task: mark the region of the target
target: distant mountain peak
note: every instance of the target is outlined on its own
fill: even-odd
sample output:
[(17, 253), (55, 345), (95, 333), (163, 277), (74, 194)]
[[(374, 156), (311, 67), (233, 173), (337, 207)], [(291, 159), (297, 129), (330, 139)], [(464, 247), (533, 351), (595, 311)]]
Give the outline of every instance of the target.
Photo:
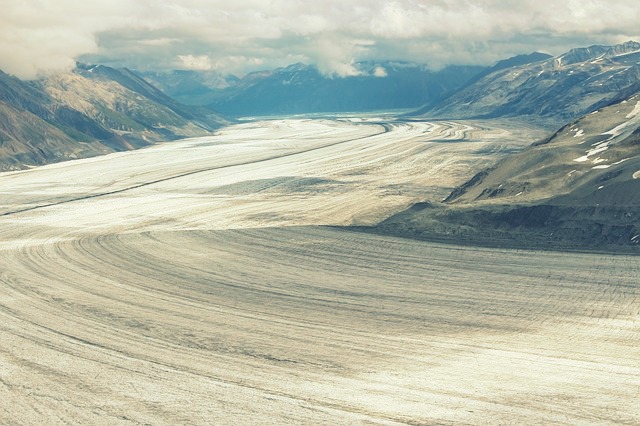
[(364, 61), (353, 64), (360, 74), (343, 78), (323, 75), (315, 65), (296, 64), (266, 72), (249, 74), (240, 80), (235, 86), (212, 94), (212, 99), (208, 105), (214, 109), (233, 116), (254, 116), (327, 112), (347, 112), (416, 108), (426, 103), (434, 103), (450, 92), (456, 89), (483, 70), (483, 67), (471, 66), (450, 67), (439, 71), (428, 70), (423, 64), (397, 61)]
[(640, 43), (633, 41), (627, 41), (627, 42), (613, 46), (597, 45), (581, 48), (572, 49), (556, 58), (556, 64), (560, 66), (565, 66), (583, 62), (585, 62), (610, 58), (617, 56), (636, 52), (640, 51)]
[(635, 41), (630, 40), (621, 44), (610, 47), (610, 51), (612, 55), (617, 55), (630, 53), (640, 51), (640, 43)]
[(524, 65), (549, 59), (552, 58), (552, 55), (536, 51), (528, 54), (517, 55), (513, 57), (497, 62), (492, 69), (503, 69), (508, 67), (515, 66)]
[(307, 70), (311, 68), (316, 68), (301, 62), (298, 62), (279, 69), (280, 70), (289, 72), (293, 72)]

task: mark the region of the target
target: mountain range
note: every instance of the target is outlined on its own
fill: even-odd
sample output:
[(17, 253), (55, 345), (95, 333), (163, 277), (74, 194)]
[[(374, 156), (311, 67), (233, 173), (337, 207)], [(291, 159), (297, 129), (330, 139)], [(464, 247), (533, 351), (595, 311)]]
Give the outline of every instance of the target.
[(211, 70), (170, 70), (168, 71), (134, 71), (138, 75), (163, 92), (174, 99), (184, 104), (189, 105), (204, 106), (211, 103), (218, 95), (222, 91), (230, 88), (238, 84), (242, 80), (238, 77), (230, 74), (223, 74), (219, 72)]
[(204, 135), (229, 122), (209, 109), (183, 105), (169, 97), (127, 69), (115, 69), (104, 66), (88, 66), (79, 64), (73, 71), (54, 75), (34, 81), (23, 81), (0, 71), (0, 170), (10, 170), (57, 161), (137, 148), (156, 142), (191, 136)]
[(534, 248), (560, 248), (612, 250), (638, 250), (640, 246), (640, 90), (570, 122), (548, 137), (517, 153), (509, 155), (494, 166), (480, 172), (463, 185), (457, 188), (441, 203), (420, 203), (380, 224), (377, 230), (414, 237), (450, 241), (465, 241), (477, 244)]
[(354, 112), (397, 109), (415, 109), (411, 116), (424, 119), (437, 118), (484, 118), (528, 116), (550, 127), (557, 127), (607, 104), (622, 94), (637, 91), (640, 78), (640, 43), (631, 41), (613, 46), (594, 46), (573, 49), (556, 57), (540, 52), (517, 56), (498, 62), (493, 67), (451, 66), (435, 72), (420, 64), (398, 61), (360, 62), (355, 65), (359, 75), (341, 78), (324, 75), (313, 65), (297, 64), (272, 70), (251, 73), (241, 78), (209, 71), (185, 71), (147, 72), (138, 74), (185, 104), (204, 106), (230, 116), (259, 116), (333, 112)]
[(80, 64), (73, 71), (27, 82), (0, 72), (0, 170), (12, 170), (57, 161), (141, 147), (160, 141), (207, 134), (230, 122), (215, 110), (234, 116), (245, 116), (373, 110), (417, 107), (403, 118), (412, 120), (514, 117), (520, 120), (535, 121), (549, 129), (550, 136), (478, 173), (439, 203), (419, 203), (379, 224), (375, 230), (421, 238), (463, 241), (502, 246), (587, 248), (639, 250), (640, 246), (640, 43), (630, 41), (619, 45), (577, 48), (555, 57), (539, 52), (503, 60), (491, 67), (449, 67), (436, 72), (414, 64), (400, 62), (358, 63), (361, 75), (343, 78), (323, 76), (314, 66), (297, 64), (275, 70), (253, 73), (241, 78), (197, 71), (155, 72), (146, 77), (183, 101), (175, 100), (131, 70)]
[(625, 93), (631, 93), (640, 88), (640, 43), (630, 41), (616, 46), (595, 46), (574, 49), (555, 57), (539, 54), (530, 55), (521, 65), (512, 60), (480, 75), (473, 82), (436, 105), (427, 105), (413, 115), (422, 117), (471, 118), (483, 118), (529, 116), (544, 119), (557, 126), (600, 108)]
[(628, 42), (617, 46), (594, 46), (572, 50), (559, 56), (489, 71), (438, 105), (418, 111), (416, 117), (517, 117), (529, 120), (541, 120), (548, 125), (559, 122), (565, 124), (549, 136), (518, 153), (509, 155), (494, 166), (480, 172), (454, 191), (441, 203), (419, 203), (379, 224), (376, 230), (414, 237), (447, 241), (466, 241), (477, 244), (534, 248), (558, 248), (638, 251), (640, 247), (640, 43)]
[(323, 74), (314, 66), (299, 63), (273, 70), (250, 73), (242, 78), (220, 75), (207, 71), (199, 72), (191, 71), (149, 72), (140, 74), (184, 103), (208, 106), (212, 109), (231, 116), (257, 116), (333, 112), (355, 112), (396, 109), (416, 109), (426, 104), (433, 105), (465, 84), (486, 68), (477, 66), (451, 66), (434, 72), (425, 66), (413, 63), (396, 61), (370, 62), (354, 64), (360, 74), (341, 78)]

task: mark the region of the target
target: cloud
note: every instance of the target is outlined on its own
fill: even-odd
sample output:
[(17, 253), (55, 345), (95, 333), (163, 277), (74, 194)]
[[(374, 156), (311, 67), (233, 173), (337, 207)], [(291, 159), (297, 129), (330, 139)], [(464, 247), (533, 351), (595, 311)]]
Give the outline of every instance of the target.
[(178, 59), (180, 60), (180, 68), (184, 69), (197, 70), (212, 70), (213, 68), (212, 60), (206, 55), (201, 55), (197, 56), (191, 55), (178, 55)]
[(375, 68), (373, 74), (376, 77), (381, 77), (379, 78), (385, 77), (388, 75), (386, 69), (383, 67), (379, 66)]
[(0, 69), (23, 78), (33, 78), (41, 74), (72, 67), (77, 59), (142, 69), (187, 68), (239, 73), (285, 65), (295, 62), (315, 63), (323, 73), (336, 76), (359, 75), (356, 61), (383, 59), (407, 60), (425, 63), (434, 68), (450, 64), (488, 64), (511, 55), (539, 50), (558, 54), (570, 48), (599, 43), (606, 44), (640, 38), (640, 12), (635, 0), (569, 0), (563, 3), (552, 0), (523, 0), (516, 2), (500, 0), (331, 0), (312, 2), (305, 0), (149, 0), (72, 1), (68, 0), (0, 0)]
[(316, 64), (320, 72), (326, 75), (341, 77), (356, 76), (363, 74), (355, 65), (355, 59), (370, 46), (371, 42), (367, 40), (361, 40), (353, 39), (341, 34), (321, 34), (314, 40), (308, 43), (303, 47), (302, 52)]
[(254, 66), (259, 66), (263, 63), (261, 59), (257, 58), (251, 58), (244, 56), (229, 56), (218, 59), (203, 55), (196, 56), (192, 55), (178, 55), (178, 62), (175, 67), (179, 69), (208, 71), (211, 70), (221, 71), (235, 69), (240, 69), (250, 64)]
[(24, 78), (33, 78), (42, 73), (73, 67), (78, 56), (85, 53), (96, 52), (100, 49), (95, 40), (95, 34), (100, 31), (117, 28), (131, 23), (132, 18), (123, 15), (120, 9), (127, 1), (116, 0), (104, 3), (80, 2), (66, 0), (50, 1), (24, 1), (0, 0), (0, 69)]

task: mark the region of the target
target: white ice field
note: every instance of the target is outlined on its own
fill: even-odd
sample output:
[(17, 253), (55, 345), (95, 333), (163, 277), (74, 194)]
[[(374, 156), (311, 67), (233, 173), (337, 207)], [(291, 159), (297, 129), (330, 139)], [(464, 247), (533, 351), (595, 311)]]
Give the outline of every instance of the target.
[(632, 256), (503, 250), (434, 244), (325, 226), (372, 225), (420, 200), (439, 200), (503, 152), (522, 148), (538, 136), (533, 130), (494, 123), (418, 122), (347, 119), (279, 120), (241, 124), (220, 130), (215, 136), (168, 143), (146, 149), (0, 174), (0, 424), (506, 424), (640, 424), (640, 258)]

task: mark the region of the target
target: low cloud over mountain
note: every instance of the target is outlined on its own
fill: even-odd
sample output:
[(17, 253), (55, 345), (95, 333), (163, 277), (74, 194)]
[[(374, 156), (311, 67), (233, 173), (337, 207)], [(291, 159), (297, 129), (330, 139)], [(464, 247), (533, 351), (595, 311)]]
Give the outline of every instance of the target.
[(62, 69), (71, 70), (77, 58), (90, 62), (147, 70), (178, 69), (216, 70), (225, 73), (242, 74), (261, 69), (271, 69), (299, 62), (314, 64), (324, 75), (351, 76), (358, 74), (355, 62), (366, 60), (407, 60), (425, 63), (436, 69), (446, 65), (465, 64), (488, 65), (502, 58), (536, 50), (542, 45), (553, 55), (575, 46), (599, 42), (614, 43), (640, 37), (637, 23), (640, 19), (640, 12), (634, 0), (553, 2), (548, 0), (506, 3), (498, 0), (471, 2), (460, 0), (421, 2), (406, 0), (340, 1), (311, 2), (298, 0), (254, 1), (189, 0), (144, 2), (133, 0), (116, 0), (108, 2), (42, 1), (3, 0), (0, 18), (0, 69), (23, 78), (34, 78), (40, 74)]
[(209, 105), (212, 109), (233, 116), (288, 114), (324, 112), (346, 112), (414, 108), (427, 104), (432, 105), (462, 86), (485, 68), (477, 66), (452, 66), (436, 72), (415, 63), (392, 61), (364, 62), (354, 64), (357, 75), (341, 78), (334, 78), (323, 75), (316, 66), (297, 64), (275, 70), (251, 73), (241, 79), (213, 74), (209, 71), (175, 71), (163, 73), (140, 73), (175, 98), (187, 104)]

